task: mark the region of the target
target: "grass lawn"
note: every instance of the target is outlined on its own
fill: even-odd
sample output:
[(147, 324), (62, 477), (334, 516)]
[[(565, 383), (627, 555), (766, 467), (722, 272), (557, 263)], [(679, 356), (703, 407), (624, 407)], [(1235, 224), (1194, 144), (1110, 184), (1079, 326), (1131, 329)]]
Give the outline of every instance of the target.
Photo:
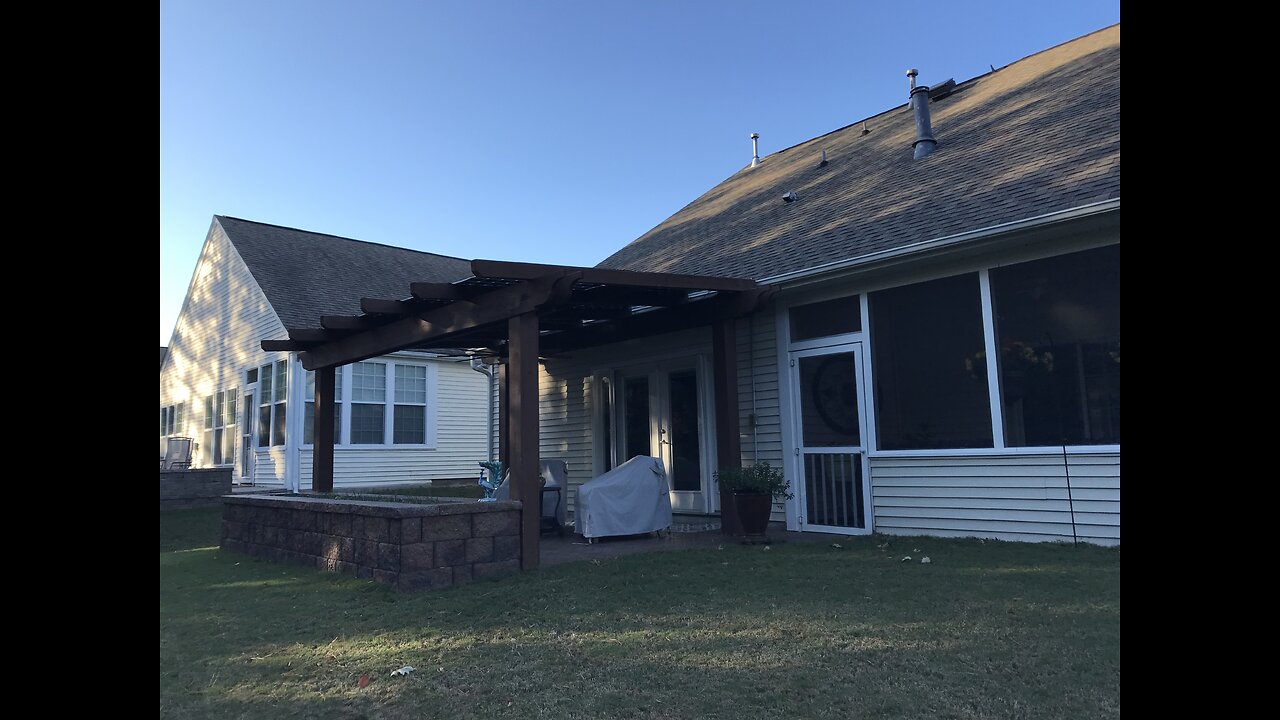
[[(724, 718), (1118, 718), (1120, 714), (1120, 552), (1114, 549), (914, 538), (862, 538), (841, 540), (839, 549), (817, 542), (658, 553), (553, 567), (511, 578), (410, 596), (364, 581), (255, 560), (217, 549), (220, 509), (160, 513), (160, 714), (162, 718)], [(389, 674), (405, 664), (417, 670), (404, 678)]]

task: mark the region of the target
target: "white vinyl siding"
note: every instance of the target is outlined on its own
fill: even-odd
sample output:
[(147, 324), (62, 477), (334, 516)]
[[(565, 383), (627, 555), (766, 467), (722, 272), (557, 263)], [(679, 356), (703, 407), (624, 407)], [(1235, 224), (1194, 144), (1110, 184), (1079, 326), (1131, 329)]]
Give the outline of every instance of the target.
[[(197, 264), (169, 346), (168, 355), (160, 372), (160, 398), (162, 406), (183, 403), (188, 414), (187, 431), (202, 447), (204, 399), (221, 389), (242, 388), (244, 370), (288, 357), (285, 353), (265, 353), (260, 346), (261, 340), (285, 338), (285, 329), (219, 224), (214, 220)], [(255, 458), (257, 482), (284, 482), (284, 447), (249, 454)], [(192, 450), (198, 467), (204, 447)], [(237, 414), (245, 413), (244, 403), (238, 403)], [(242, 476), (238, 468), (235, 477)]]
[(1070, 450), (1065, 467), (1062, 454), (973, 455), (917, 457), (871, 457), (872, 498), (876, 531), (889, 534), (986, 537), (1006, 540), (1071, 541), (1073, 508), (1076, 534), (1082, 541), (1110, 545), (1120, 543), (1120, 453), (1084, 453)]
[[(428, 404), (426, 435), (433, 446), (349, 445), (334, 448), (334, 485), (349, 487), (365, 484), (405, 483), (444, 479), (476, 479), (479, 469), (478, 463), (486, 458), (488, 447), (486, 435), (488, 405), (486, 394), (488, 379), (483, 375), (471, 370), (467, 362), (436, 361), (428, 363)], [(310, 487), (313, 455), (309, 446), (300, 453), (301, 484), (304, 489)]]

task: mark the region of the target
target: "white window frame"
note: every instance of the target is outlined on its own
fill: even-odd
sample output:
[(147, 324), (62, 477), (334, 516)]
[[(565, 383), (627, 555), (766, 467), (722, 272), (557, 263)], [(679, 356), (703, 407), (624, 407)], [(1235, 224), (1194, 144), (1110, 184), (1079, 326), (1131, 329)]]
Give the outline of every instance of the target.
[[(349, 365), (335, 368), (335, 383), (338, 397), (335, 398), (335, 409), (337, 413), (338, 425), (334, 439), (335, 447), (344, 445), (345, 433), (348, 425), (344, 425), (344, 420), (349, 422), (349, 418), (344, 418), (344, 408), (349, 384), (348, 379), (343, 376), (347, 374)], [(303, 421), (300, 448), (312, 448), (315, 443), (306, 441), (305, 430), (305, 419), (308, 406), (312, 409), (313, 415), (315, 402), (314, 391), (314, 377), (315, 371), (300, 369), (303, 374)], [(306, 391), (308, 377), (312, 378), (312, 386), (313, 392), (309, 394)], [(313, 440), (314, 438), (314, 421), (313, 423)]]
[[(428, 428), (428, 422), (427, 418), (431, 395), (430, 390), (431, 373), (429, 366), (415, 363), (389, 363), (387, 400), (388, 406), (388, 431), (389, 435), (387, 444), (400, 448), (413, 447), (423, 447), (427, 446)], [(394, 424), (395, 408), (402, 405), (408, 407), (423, 407), (422, 436), (418, 442), (408, 443), (397, 443), (394, 436), (395, 430)], [(423, 376), (422, 381), (424, 385), (422, 402), (401, 402), (396, 396), (397, 375), (401, 367), (410, 368), (421, 368)]]
[[(868, 458), (904, 458), (1062, 455), (1064, 446), (1008, 447), (1005, 441), (998, 381), (991, 376), (998, 371), (998, 363), (988, 363), (988, 397), (991, 408), (993, 447), (908, 450), (879, 450), (875, 397), (875, 380), (872, 366), (873, 344), (869, 313), (869, 293), (959, 275), (978, 273), (983, 317), (984, 345), (988, 357), (995, 357), (994, 310), (990, 287), (990, 270), (1007, 265), (1040, 260), (1116, 244), (1113, 239), (1093, 240), (1085, 242), (1038, 247), (1033, 251), (1000, 254), (997, 258), (988, 257), (954, 265), (947, 268), (877, 279), (870, 282), (847, 277), (838, 287), (798, 291), (778, 303), (775, 315), (778, 367), (787, 367), (789, 351), (860, 341), (864, 343), (863, 370), (868, 393), (867, 414)], [(792, 344), (790, 340), (789, 309), (793, 307), (856, 294), (861, 296), (862, 332), (812, 339)], [(792, 421), (791, 390), (786, 382), (779, 382), (779, 396), (784, 455), (793, 454), (796, 444), (789, 430)], [(1103, 445), (1067, 445), (1067, 455), (1115, 454), (1120, 452), (1120, 444)], [(791, 522), (791, 502), (788, 502), (788, 521)]]
[[(287, 358), (268, 362), (258, 366), (258, 380), (255, 395), (257, 402), (254, 411), (254, 422), (257, 429), (255, 434), (256, 444), (255, 451), (268, 451), (274, 447), (285, 447), (288, 441), (289, 431), (287, 426), (289, 417), (287, 406), (290, 393), (289, 388), (290, 379), (296, 374), (290, 371), (291, 362)], [(286, 425), (277, 441), (275, 429), (277, 412), (280, 406), (284, 406), (286, 417)], [(265, 405), (270, 407), (265, 436), (260, 422), (260, 408)], [(262, 391), (262, 378), (265, 370), (270, 371), (271, 381), (271, 390), (270, 395)], [(282, 363), (285, 369), (285, 382), (281, 384), (276, 370)], [(284, 387), (284, 398), (277, 399), (280, 385)], [(264, 436), (267, 444), (262, 445)]]
[[(439, 363), (394, 356), (380, 356), (363, 362), (375, 362), (387, 366), (386, 391), (383, 403), (384, 409), (383, 443), (364, 443), (356, 444), (351, 442), (352, 410), (355, 404), (379, 404), (374, 402), (353, 400), (353, 363), (336, 368), (340, 378), (337, 382), (341, 391), (335, 402), (339, 403), (339, 432), (335, 440), (335, 449), (387, 449), (438, 450)], [(395, 367), (400, 365), (426, 367), (425, 437), (422, 443), (394, 443), (394, 404), (416, 404), (394, 402), (395, 382)], [(300, 443), (299, 448), (312, 449), (314, 443)], [(314, 395), (304, 402), (314, 403)], [(305, 388), (305, 376), (301, 387)]]

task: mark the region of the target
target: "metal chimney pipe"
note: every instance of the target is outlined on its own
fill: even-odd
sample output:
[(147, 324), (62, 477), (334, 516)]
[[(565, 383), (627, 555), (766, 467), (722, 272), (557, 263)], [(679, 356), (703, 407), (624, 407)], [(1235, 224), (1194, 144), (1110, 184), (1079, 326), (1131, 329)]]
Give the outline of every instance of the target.
[(759, 134), (754, 132), (749, 135), (753, 145), (753, 158), (751, 162), (750, 167), (754, 168), (760, 164), (760, 158), (758, 154), (758, 144)]
[(916, 86), (917, 70), (913, 68), (907, 71), (910, 90), (910, 104), (914, 113), (916, 132), (916, 139), (913, 143), (914, 159), (918, 160), (932, 153), (936, 149), (937, 143), (932, 134), (929, 101), (929, 86)]

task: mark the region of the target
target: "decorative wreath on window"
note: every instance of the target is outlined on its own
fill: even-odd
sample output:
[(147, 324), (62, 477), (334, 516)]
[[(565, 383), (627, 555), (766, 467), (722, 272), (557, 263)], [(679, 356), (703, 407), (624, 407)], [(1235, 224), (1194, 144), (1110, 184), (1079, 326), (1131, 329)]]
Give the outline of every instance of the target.
[(834, 355), (824, 359), (817, 369), (811, 389), (811, 401), (822, 420), (832, 429), (847, 435), (857, 435), (859, 430), (857, 411), (857, 394), (856, 379), (848, 373), (849, 368), (848, 359)]

